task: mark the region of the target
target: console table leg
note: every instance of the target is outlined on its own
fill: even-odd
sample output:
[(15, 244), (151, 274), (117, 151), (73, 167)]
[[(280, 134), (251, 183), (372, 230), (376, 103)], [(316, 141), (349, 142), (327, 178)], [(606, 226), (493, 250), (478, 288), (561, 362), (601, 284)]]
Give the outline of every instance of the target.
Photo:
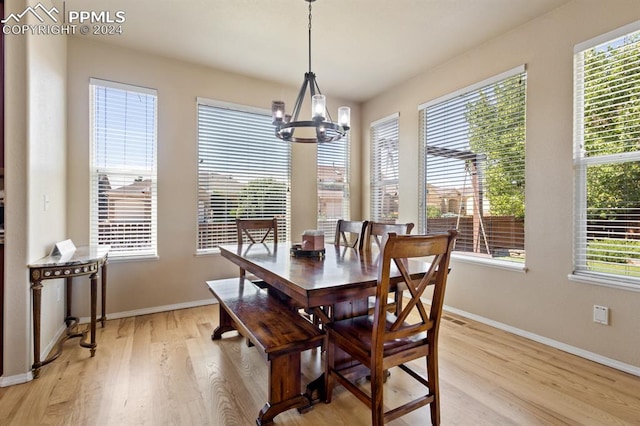
[(31, 286), (33, 298), (32, 297), (33, 319), (33, 338), (34, 362), (32, 367), (33, 371), (33, 377), (38, 378), (39, 374), (39, 370), (42, 365), (40, 361), (40, 344), (41, 322), (41, 293), (42, 285), (40, 281), (33, 281)]
[(71, 315), (72, 307), (72, 279), (71, 277), (67, 277), (65, 281), (66, 281), (66, 313), (65, 322), (67, 327), (71, 326), (72, 319)]
[(101, 317), (100, 319), (102, 328), (104, 328), (106, 319), (107, 319), (106, 314), (106, 295), (107, 273), (107, 263), (106, 259), (102, 266), (101, 279)]
[(96, 349), (96, 328), (97, 316), (96, 312), (97, 308), (97, 273), (91, 276), (91, 321), (90, 325), (91, 333), (91, 345), (90, 349), (91, 357), (94, 357)]

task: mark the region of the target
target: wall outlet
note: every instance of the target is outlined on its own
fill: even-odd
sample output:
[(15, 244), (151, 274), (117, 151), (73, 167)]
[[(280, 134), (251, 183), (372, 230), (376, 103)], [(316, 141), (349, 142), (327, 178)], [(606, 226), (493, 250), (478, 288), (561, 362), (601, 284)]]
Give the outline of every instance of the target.
[(57, 302), (60, 302), (62, 297), (62, 287), (63, 286), (59, 285), (57, 287)]
[(607, 325), (609, 324), (609, 308), (604, 306), (598, 305), (594, 305), (593, 308), (593, 321), (600, 324)]

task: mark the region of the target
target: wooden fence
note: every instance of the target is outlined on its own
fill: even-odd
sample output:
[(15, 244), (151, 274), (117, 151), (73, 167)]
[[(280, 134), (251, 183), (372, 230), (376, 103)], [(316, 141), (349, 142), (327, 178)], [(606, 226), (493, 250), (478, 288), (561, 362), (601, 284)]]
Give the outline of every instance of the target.
[[(524, 251), (524, 219), (518, 219), (512, 216), (487, 216), (482, 218), (486, 239), (486, 243), (483, 237), (482, 228), (479, 228), (479, 253), (487, 253), (487, 245), (490, 254), (501, 256), (516, 255), (520, 252)], [(473, 225), (473, 217), (469, 216), (459, 218), (455, 217), (447, 218), (427, 218), (427, 225), (428, 232), (439, 232), (457, 228), (459, 233), (455, 249), (457, 251), (470, 252), (474, 252)]]

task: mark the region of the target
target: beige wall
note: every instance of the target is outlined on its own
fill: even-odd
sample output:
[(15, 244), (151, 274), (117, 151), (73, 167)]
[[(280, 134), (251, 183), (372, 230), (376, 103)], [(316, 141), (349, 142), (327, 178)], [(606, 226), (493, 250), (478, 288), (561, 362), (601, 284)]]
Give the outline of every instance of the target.
[[(5, 36), (6, 54), (6, 69), (5, 86), (6, 90), (5, 185), (6, 193), (5, 226), (5, 304), (4, 377), (26, 375), (32, 363), (32, 335), (31, 306), (27, 264), (47, 254), (53, 244), (66, 236), (66, 41), (64, 37), (28, 36)], [(42, 293), (42, 348), (46, 348), (61, 328), (63, 315), (63, 294), (60, 280), (47, 282)], [(7, 12), (21, 12), (27, 3), (21, 0), (5, 2)], [(44, 195), (50, 200), (45, 211)]]
[[(399, 111), (400, 157), (400, 221), (418, 221), (418, 105), (523, 64), (527, 66), (526, 230), (527, 274), (454, 261), (445, 302), (449, 306), (505, 324), (640, 368), (640, 346), (638, 342), (640, 318), (640, 293), (569, 281), (567, 277), (572, 270), (572, 226), (573, 173), (572, 169), (573, 77), (573, 46), (578, 43), (640, 19), (640, 9), (636, 0), (576, 0), (557, 10), (421, 74), (364, 104), (362, 109), (363, 159), (369, 158), (369, 122)], [(592, 310), (594, 303), (610, 307), (611, 326), (598, 325), (592, 322)], [(365, 213), (369, 209), (368, 164), (365, 160), (363, 203)], [(423, 48), (430, 48), (427, 40)]]
[[(299, 88), (285, 86), (117, 47), (76, 37), (68, 40), (68, 130), (69, 134), (68, 157), (68, 235), (78, 244), (87, 244), (89, 236), (89, 81), (92, 77), (158, 89), (158, 216), (159, 228), (158, 243), (159, 259), (152, 261), (122, 262), (112, 261), (109, 266), (108, 312), (119, 314), (210, 300), (210, 294), (205, 288), (205, 280), (237, 274), (237, 268), (218, 255), (195, 257), (197, 205), (197, 138), (196, 96), (255, 107), (269, 108), (273, 99), (285, 99), (291, 105)], [(302, 230), (316, 227), (316, 149), (314, 145), (294, 144), (292, 158), (292, 237), (300, 235)], [(359, 141), (359, 106), (351, 104), (355, 130), (351, 136), (357, 145)], [(88, 301), (88, 288), (79, 288), (74, 291), (74, 301)], [(360, 197), (354, 197), (352, 210), (356, 216), (360, 214)], [(329, 94), (330, 108), (336, 109), (340, 101)], [(79, 315), (88, 316), (88, 303), (83, 303)], [(359, 149), (353, 150), (355, 164), (359, 165)], [(361, 169), (356, 166), (356, 192)]]

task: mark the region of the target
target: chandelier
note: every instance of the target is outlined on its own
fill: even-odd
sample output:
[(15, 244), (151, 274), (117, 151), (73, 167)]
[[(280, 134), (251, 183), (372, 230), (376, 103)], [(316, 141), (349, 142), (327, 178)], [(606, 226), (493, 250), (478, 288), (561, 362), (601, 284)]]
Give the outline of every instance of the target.
[[(317, 83), (315, 74), (311, 70), (311, 51), (312, 7), (311, 3), (316, 0), (306, 0), (309, 4), (308, 44), (309, 56), (309, 71), (305, 73), (304, 80), (300, 90), (291, 114), (285, 113), (285, 103), (281, 101), (272, 101), (272, 116), (275, 129), (275, 135), (280, 139), (285, 141), (307, 143), (321, 143), (337, 141), (345, 136), (350, 127), (350, 107), (338, 107), (338, 120), (334, 123), (326, 107), (326, 98), (321, 92)], [(309, 91), (312, 103), (311, 108), (312, 115), (310, 120), (300, 120), (299, 116), (307, 90)]]

